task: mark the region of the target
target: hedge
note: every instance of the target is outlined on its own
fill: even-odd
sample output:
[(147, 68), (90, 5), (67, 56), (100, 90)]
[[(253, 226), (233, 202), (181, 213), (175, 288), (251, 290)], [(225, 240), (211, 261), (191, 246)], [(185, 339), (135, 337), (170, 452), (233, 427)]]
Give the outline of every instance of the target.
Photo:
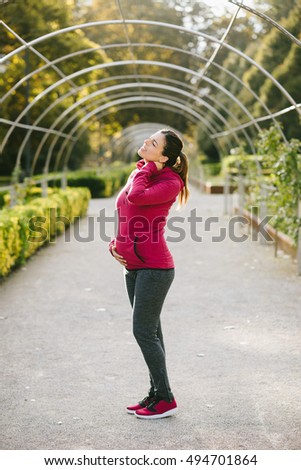
[[(96, 170), (80, 170), (73, 172), (67, 173), (67, 183), (68, 187), (85, 187), (89, 189), (92, 198), (96, 198), (109, 197), (113, 195), (126, 183), (129, 175), (135, 167), (135, 163), (125, 165), (115, 161), (110, 168), (101, 171), (102, 173)], [(42, 191), (40, 187), (35, 185), (35, 181), (40, 179), (43, 175), (37, 175), (32, 177), (30, 183), (27, 188), (19, 190), (19, 199), (23, 202), (27, 202), (33, 198), (41, 196)], [(10, 203), (10, 195), (8, 191), (2, 191), (0, 186), (0, 209), (4, 207), (8, 207)], [(60, 187), (60, 180), (50, 180), (48, 183), (48, 192), (51, 193), (51, 188)]]
[(67, 182), (68, 186), (73, 187), (81, 186), (88, 187), (91, 193), (92, 198), (97, 198), (110, 197), (125, 184), (131, 171), (136, 167), (132, 164), (117, 168), (111, 168), (100, 174), (93, 170), (84, 171), (84, 170), (74, 172), (67, 175)]
[[(55, 189), (50, 189), (48, 198), (36, 198), (31, 200), (26, 204), (14, 206), (13, 208), (6, 208), (0, 211), (0, 277), (5, 277), (13, 268), (24, 264), (26, 260), (42, 245), (47, 243), (60, 233), (78, 217), (84, 216), (87, 212), (89, 201), (91, 197), (90, 191), (86, 188), (79, 188)], [(63, 223), (57, 222), (56, 217), (63, 217)]]

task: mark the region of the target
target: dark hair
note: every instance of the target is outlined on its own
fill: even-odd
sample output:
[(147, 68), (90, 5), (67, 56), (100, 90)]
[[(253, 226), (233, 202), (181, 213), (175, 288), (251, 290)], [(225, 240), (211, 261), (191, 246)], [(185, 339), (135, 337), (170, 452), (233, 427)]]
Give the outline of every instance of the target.
[(179, 174), (185, 184), (179, 196), (179, 200), (180, 204), (186, 204), (189, 195), (188, 184), (188, 158), (182, 150), (184, 145), (183, 142), (176, 132), (170, 129), (163, 129), (160, 131), (165, 137), (165, 145), (163, 151), (163, 155), (168, 157), (168, 159), (165, 163), (165, 165), (172, 168), (175, 172)]

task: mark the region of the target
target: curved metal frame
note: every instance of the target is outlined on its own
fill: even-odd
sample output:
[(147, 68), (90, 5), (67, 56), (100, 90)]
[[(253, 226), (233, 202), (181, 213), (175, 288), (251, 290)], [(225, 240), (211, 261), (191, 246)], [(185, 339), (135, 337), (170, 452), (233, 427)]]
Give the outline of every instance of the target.
[[(114, 65), (130, 65), (134, 66), (136, 83), (128, 83), (121, 85), (115, 85), (116, 89), (120, 89), (134, 86), (139, 87), (141, 94), (140, 99), (145, 99), (143, 87), (148, 87), (159, 88), (172, 91), (187, 96), (207, 108), (219, 118), (222, 117), (221, 121), (230, 128), (223, 116), (206, 101), (196, 97), (194, 93), (190, 93), (178, 88), (150, 83), (141, 83), (139, 79), (140, 75), (137, 72), (137, 65), (142, 64), (170, 67), (198, 77), (197, 86), (193, 87), (193, 91), (197, 92), (198, 83), (202, 80), (219, 89), (231, 99), (235, 101), (249, 118), (250, 121), (222, 132), (210, 133), (211, 140), (221, 137), (226, 137), (232, 133), (237, 140), (237, 132), (242, 131), (246, 137), (245, 129), (254, 125), (258, 132), (260, 129), (258, 123), (267, 119), (275, 119), (275, 117), (289, 111), (294, 110), (301, 115), (301, 111), (300, 106), (277, 80), (266, 70), (245, 54), (227, 43), (225, 43), (225, 38), (233, 23), (240, 8), (243, 8), (271, 23), (280, 30), (288, 37), (300, 46), (301, 42), (287, 31), (268, 17), (245, 5), (241, 2), (233, 0), (229, 0), (229, 3), (235, 4), (238, 8), (233, 17), (225, 34), (221, 40), (201, 32), (192, 30), (181, 26), (161, 22), (124, 19), (121, 9), (120, 10), (122, 20), (99, 21), (77, 25), (61, 29), (39, 37), (27, 43), (21, 38), (2, 21), (0, 23), (10, 31), (23, 45), (0, 59), (0, 64), (4, 63), (16, 54), (28, 48), (40, 57), (46, 64), (25, 77), (16, 84), (4, 97), (1, 101), (11, 94), (19, 85), (39, 70), (45, 69), (47, 67), (52, 67), (62, 78), (39, 94), (20, 114), (14, 123), (10, 121), (6, 120), (6, 124), (12, 124), (7, 133), (2, 144), (2, 151), (5, 146), (11, 134), (16, 127), (30, 128), (30, 133), (34, 130), (45, 131), (45, 128), (35, 126), (55, 105), (51, 106), (44, 112), (39, 117), (33, 126), (27, 126), (19, 123), (22, 118), (36, 102), (52, 90), (64, 83), (69, 82), (74, 88), (66, 94), (64, 98), (78, 92), (80, 88), (85, 88), (88, 86), (79, 87), (71, 80), (84, 73), (104, 68), (103, 64), (96, 66), (87, 68), (73, 74), (66, 76), (55, 64), (65, 59), (61, 58), (51, 61), (37, 51), (33, 46), (43, 41), (63, 33), (94, 26), (112, 25), (113, 24), (124, 26), (127, 39), (127, 44), (122, 44), (122, 46), (130, 48), (132, 55), (132, 61), (121, 61), (110, 63), (110, 66)], [(132, 44), (127, 33), (127, 24), (140, 24), (152, 26), (159, 26), (174, 29), (207, 39), (209, 42), (218, 44), (218, 46), (211, 56), (209, 60), (196, 54), (190, 54), (205, 61), (206, 64), (203, 70), (198, 73), (192, 70), (171, 64), (154, 61), (146, 61), (136, 60), (133, 53), (133, 46), (146, 46), (146, 44)], [(253, 65), (270, 80), (280, 91), (292, 105), (290, 107), (272, 114), (268, 108), (256, 94), (234, 74), (214, 62), (215, 57), (220, 47), (225, 47)], [(261, 117), (255, 119), (235, 96), (226, 89), (216, 82), (204, 76), (210, 65), (216, 66), (229, 73), (252, 93), (255, 99), (257, 99), (269, 115)], [(60, 137), (66, 137), (60, 149), (65, 148), (65, 144), (70, 137), (74, 140), (71, 133), (66, 134), (61, 131), (69, 125), (65, 123), (60, 130), (53, 130), (58, 121), (56, 119), (51, 128), (47, 130), (45, 142), (49, 135), (56, 135), (48, 151), (48, 157), (51, 158), (52, 150)], [(91, 48), (71, 54), (65, 57), (71, 57), (75, 55), (89, 52), (99, 48)], [(163, 47), (173, 50), (177, 50), (182, 53), (188, 52), (171, 46), (161, 45), (156, 47)], [(87, 97), (87, 101), (97, 96), (96, 94), (92, 93)], [(118, 47), (116, 45), (108, 45), (100, 48)], [(104, 91), (100, 90), (97, 94), (102, 94), (111, 87)], [(65, 117), (70, 112), (68, 107), (66, 111)], [(110, 76), (107, 80), (113, 80)], [(181, 84), (187, 87), (187, 83)], [(161, 96), (166, 96), (163, 92)], [(131, 98), (127, 98), (129, 103)], [(81, 106), (82, 102), (76, 106)], [(157, 45), (151, 45), (153, 48)], [(79, 113), (83, 111), (79, 109)]]
[[(151, 104), (147, 103), (140, 103), (130, 104), (126, 103), (121, 105), (114, 105), (114, 110), (108, 110), (104, 112), (101, 112), (92, 117), (101, 118), (111, 114), (122, 111), (126, 109), (148, 108), (163, 109), (168, 111), (175, 112), (175, 109), (171, 106), (164, 104), (157, 105), (154, 103)], [(73, 144), (71, 150), (77, 142), (82, 134), (87, 131), (90, 124), (85, 122), (82, 127), (78, 135), (72, 141)], [(197, 118), (191, 115), (187, 115), (182, 109), (177, 109), (177, 114), (183, 115), (187, 119), (195, 124), (199, 122)], [(57, 156), (56, 161), (54, 167), (55, 171), (57, 170), (59, 163)], [(217, 145), (213, 142), (213, 144), (217, 149), (218, 153), (222, 150), (218, 149)], [(205, 130), (205, 134), (210, 138), (210, 133)]]
[[(28, 138), (30, 134), (28, 134), (25, 138), (20, 148), (17, 161), (16, 166), (19, 164), (21, 156), (20, 151), (23, 151), (25, 145)], [(218, 84), (210, 79), (205, 77), (204, 79), (215, 86), (223, 91), (227, 94), (230, 93)], [(243, 108), (243, 109), (249, 117), (253, 118), (248, 111), (243, 105), (240, 105), (240, 103), (231, 93), (230, 96), (239, 106)], [(183, 70), (183, 67), (172, 65), (167, 63), (167, 64), (160, 62), (159, 63), (155, 62), (155, 65), (160, 64), (161, 66), (165, 65), (164, 66), (178, 69)], [(54, 102), (50, 108), (46, 109), (35, 122), (35, 124), (41, 120), (54, 105)], [(102, 64), (98, 66), (93, 66), (99, 68), (105, 68), (105, 65), (111, 65), (109, 66), (117, 65), (121, 64), (118, 62), (107, 64)], [(46, 89), (43, 93), (45, 94), (49, 88), (52, 90), (56, 87), (57, 83)], [(28, 105), (27, 109), (33, 107), (33, 102)], [(22, 118), (26, 111), (24, 110), (21, 114), (19, 118)], [(190, 69), (184, 69), (185, 72), (189, 72), (191, 73)], [(141, 61), (145, 63), (149, 64), (149, 61)], [(3, 147), (6, 143), (6, 140), (3, 141)], [(97, 94), (101, 94), (101, 91), (98, 91)], [(90, 94), (85, 98), (89, 99)], [(79, 105), (78, 101), (75, 106), (75, 107)], [(85, 73), (85, 68), (81, 73)], [(66, 111), (68, 112), (69, 107)], [(181, 93), (181, 90), (178, 92)]]
[[(75, 124), (75, 125), (70, 132), (69, 135), (73, 135), (81, 125), (101, 111), (120, 104), (132, 102), (141, 103), (141, 96), (134, 96), (130, 98), (121, 98), (111, 102), (98, 107), (89, 113)], [(185, 110), (188, 114), (193, 116), (200, 121), (206, 123), (204, 117), (200, 115), (195, 111), (188, 107), (186, 107), (182, 104), (171, 100), (154, 96), (148, 96), (144, 97), (145, 102), (150, 102), (153, 104), (156, 102), (171, 105), (175, 109)], [(67, 145), (68, 141), (67, 142), (66, 138), (57, 155), (58, 162), (60, 160)], [(208, 130), (211, 126), (207, 123)]]
[[(81, 108), (76, 114), (71, 116), (64, 124), (62, 127), (63, 130), (66, 127), (82, 113), (88, 112), (89, 108), (96, 106), (100, 102), (106, 101), (106, 98), (102, 98), (99, 100), (94, 101), (88, 104), (85, 108)], [(48, 168), (51, 159), (52, 151), (58, 140), (59, 139), (54, 139), (51, 144), (49, 148), (46, 160), (46, 168)], [(41, 148), (43, 144), (43, 139), (40, 143), (33, 160), (33, 168), (35, 164), (41, 151)], [(168, 98), (168, 95), (162, 94), (157, 94), (153, 93), (153, 96), (165, 97)], [(123, 94), (115, 96), (114, 97), (110, 96), (110, 99), (123, 96), (128, 96), (124, 92)], [(125, 88), (124, 83), (123, 85), (115, 86), (116, 89), (121, 88), (119, 89)], [(212, 127), (216, 125), (216, 123), (212, 123), (208, 118), (205, 122), (211, 123)], [(185, 105), (185, 101), (177, 99), (180, 104)], [(137, 92), (131, 92), (131, 96), (137, 95)], [(128, 84), (129, 87), (133, 87), (133, 84)], [(238, 144), (240, 140), (236, 139), (236, 143)], [(101, 91), (97, 94), (103, 94)], [(134, 85), (138, 86), (136, 83)], [(210, 105), (210, 110), (212, 107)]]
[[(142, 82), (138, 83), (125, 83), (118, 85), (116, 85), (99, 90), (83, 98), (76, 103), (75, 103), (57, 118), (51, 127), (51, 129), (56, 126), (58, 122), (62, 120), (67, 114), (85, 102), (100, 95), (106, 94), (106, 98), (109, 92), (121, 89), (142, 87), (147, 88), (156, 88), (162, 90), (166, 90), (189, 97), (191, 97), (191, 94), (175, 87), (167, 85), (153, 83)], [(202, 99), (195, 96), (193, 96), (194, 101), (207, 108), (227, 127), (230, 127), (225, 118), (211, 105)], [(49, 147), (46, 163), (47, 167), (54, 147), (59, 139), (55, 138)], [(76, 116), (73, 116), (63, 124), (61, 131), (65, 129)], [(97, 103), (93, 102), (86, 107), (82, 108), (78, 111), (79, 114), (87, 111), (87, 107), (92, 106)], [(37, 156), (41, 150), (43, 143), (43, 138), (33, 160), (36, 160)], [(240, 142), (238, 137), (235, 133), (234, 137), (238, 146)], [(162, 97), (166, 95), (161, 92)], [(44, 136), (45, 140), (46, 140), (48, 136)], [(130, 96), (134, 96), (132, 92)]]
[[(64, 137), (69, 138), (69, 134), (64, 133), (57, 130), (49, 129), (42, 127), (38, 126), (34, 126), (21, 123), (17, 123), (17, 127), (26, 129), (33, 130), (49, 134), (55, 135), (59, 137)], [(14, 124), (14, 121), (9, 120), (1, 118), (0, 119), (0, 123), (11, 125)]]
[[(237, 76), (213, 60), (211, 64), (224, 72), (239, 83), (252, 94), (255, 99), (271, 117), (273, 119), (271, 112), (265, 104), (257, 94), (245, 83)], [(209, 60), (199, 54), (175, 47), (163, 44), (147, 43), (131, 43), (132, 47), (142, 47), (161, 48), (190, 55), (201, 60), (206, 63)], [(76, 57), (78, 55), (83, 55), (100, 49), (104, 51), (113, 48), (128, 47), (128, 44), (123, 43), (113, 44), (82, 50), (84, 51), (77, 51), (71, 54), (58, 58), (50, 63), (55, 64), (70, 58)], [(34, 75), (49, 67), (49, 63), (37, 69), (20, 79), (0, 100), (0, 103), (4, 101), (13, 91), (16, 91), (19, 86)], [(74, 89), (72, 94), (77, 92), (78, 90), (87, 87), (85, 85)], [(282, 132), (281, 128), (275, 120), (274, 124), (279, 127), (280, 132)], [(190, 88), (195, 90), (195, 86)], [(282, 136), (285, 139), (284, 133)]]
[[(160, 103), (160, 105), (156, 105), (155, 103), (147, 104), (149, 103), (139, 103), (131, 104), (126, 103), (123, 105), (114, 106), (115, 108), (115, 112), (119, 112), (120, 110), (127, 109), (148, 108), (163, 109), (174, 112), (174, 110), (170, 105)], [(69, 146), (66, 156), (64, 166), (68, 163), (70, 157), (73, 149), (77, 142), (80, 138), (83, 133), (86, 132), (89, 124), (84, 123), (79, 133)], [(198, 123), (198, 119), (193, 116), (185, 114), (183, 110), (180, 108), (175, 111), (179, 114), (183, 114), (189, 120), (196, 124)], [(109, 110), (109, 111), (98, 113), (94, 116), (98, 119), (102, 118), (109, 114), (113, 113)], [(213, 141), (213, 144), (216, 149), (218, 153), (222, 153), (222, 149), (218, 147), (219, 145), (218, 141)], [(58, 169), (58, 158), (54, 168), (56, 170)], [(209, 137), (211, 136), (204, 128), (204, 133)]]
[[(200, 121), (204, 123), (209, 130), (214, 128), (204, 117), (190, 107), (185, 106), (184, 102), (173, 101), (172, 97), (168, 98), (163, 98), (153, 95), (149, 95), (144, 97), (145, 102), (155, 102), (162, 103), (170, 105), (176, 109), (180, 108), (190, 114), (196, 118)], [(91, 111), (78, 121), (69, 132), (69, 135), (73, 136), (74, 132), (80, 127), (82, 123), (86, 122), (89, 118), (94, 116), (96, 112), (111, 108), (119, 104), (134, 102), (141, 102), (141, 95), (121, 98), (114, 100), (97, 107)], [(62, 154), (69, 140), (65, 139), (58, 153), (58, 156)]]
[(300, 47), (301, 47), (301, 41), (299, 40), (281, 25), (277, 22), (275, 21), (267, 15), (258, 11), (258, 10), (244, 4), (243, 1), (235, 0), (228, 0), (228, 2), (241, 8), (259, 17), (269, 23), (283, 33), (288, 39), (296, 44)]
[[(192, 30), (182, 26), (161, 22), (152, 21), (123, 19), (121, 20), (97, 21), (75, 25), (55, 31), (39, 37), (31, 41), (9, 53), (4, 58), (0, 59), (0, 63), (3, 63), (15, 55), (27, 48), (54, 37), (61, 34), (79, 29), (84, 29), (90, 27), (104, 25), (117, 25), (140, 24), (152, 26), (158, 26), (173, 29), (204, 38), (213, 43), (221, 44), (226, 48), (243, 58), (253, 65), (274, 83), (274, 84), (288, 100), (293, 106), (296, 106), (297, 112), (299, 111), (296, 103), (294, 99), (278, 81), (263, 67), (247, 55), (236, 48), (214, 37), (199, 31)], [(4, 22), (0, 20), (0, 23), (6, 26)]]
[[(119, 61), (97, 65), (80, 70), (58, 81), (51, 85), (33, 99), (19, 115), (14, 122), (18, 123), (35, 104), (38, 101), (65, 82), (70, 78), (74, 78), (92, 71), (104, 69), (117, 66), (131, 65), (132, 61), (127, 60), (125, 61)], [(184, 73), (192, 75), (199, 76), (199, 72), (194, 71), (178, 65), (156, 61), (150, 61), (136, 60), (135, 63), (141, 65), (150, 65), (175, 69)], [(240, 107), (252, 122), (253, 117), (246, 107), (230, 92), (221, 85), (207, 77), (202, 77), (202, 79), (217, 88), (225, 94)], [(2, 150), (3, 150), (10, 136), (14, 129), (13, 125), (4, 138), (2, 145)], [(255, 127), (260, 130), (259, 126), (255, 122)]]
[[(80, 87), (76, 90), (71, 91), (60, 97), (47, 108), (37, 119), (34, 124), (36, 124), (54, 107), (66, 98), (77, 92), (84, 88), (91, 86), (96, 85), (110, 81), (114, 81), (122, 79), (130, 79), (134, 77), (131, 75), (126, 75), (124, 76), (115, 76), (109, 77), (96, 81), (90, 82)], [(140, 75), (140, 79), (154, 79), (169, 83), (183, 85), (186, 87), (184, 88), (192, 89), (192, 86), (185, 83), (185, 84), (173, 79), (168, 79), (164, 77), (160, 77), (155, 75)], [(233, 121), (239, 123), (236, 117), (224, 106), (213, 97), (208, 95), (207, 99), (213, 101), (213, 104), (217, 104), (221, 109), (233, 119)], [(20, 161), (24, 148), (32, 132), (33, 131), (29, 131), (20, 146), (17, 158), (17, 162)], [(252, 151), (255, 152), (252, 141), (249, 135), (243, 130), (242, 131), (246, 140), (249, 144)], [(42, 147), (48, 136), (47, 131), (40, 143), (37, 151), (40, 153)], [(70, 108), (67, 108), (67, 112), (69, 112)], [(52, 129), (54, 126), (54, 122), (51, 127)]]
[[(234, 78), (236, 78), (238, 82), (242, 84), (260, 103), (269, 114), (271, 113), (268, 109), (260, 99), (252, 90), (233, 74), (223, 67), (218, 64), (213, 64), (224, 71)], [(81, 89), (85, 88), (93, 84), (92, 82), (80, 87), (63, 96), (68, 96), (75, 93)], [(181, 49), (172, 47), (167, 47), (168, 49), (175, 50), (193, 55), (204, 60), (204, 58), (196, 54), (192, 54), (187, 51), (182, 51)], [(30, 136), (30, 133), (27, 134), (20, 147), (22, 153), (23, 152), (25, 145), (27, 141)], [(248, 135), (244, 132), (245, 137), (252, 150), (252, 142)], [(45, 115), (47, 112), (47, 108), (35, 122), (35, 124), (39, 122)], [(225, 111), (230, 114), (228, 110), (219, 102), (219, 106)], [(108, 78), (104, 79), (103, 81), (116, 79), (120, 77), (116, 76), (118, 77)], [(193, 90), (194, 88), (184, 83), (184, 86)], [(55, 101), (58, 103), (62, 101), (62, 96)], [(143, 42), (142, 46), (153, 46), (152, 44), (144, 44)], [(54, 103), (48, 107), (49, 110), (54, 107)], [(282, 132), (280, 127), (276, 121), (274, 121), (274, 124), (279, 126), (279, 130)], [(150, 78), (154, 78), (159, 79), (159, 77), (155, 76), (149, 76)], [(210, 99), (217, 103), (212, 97), (207, 97)], [(77, 55), (78, 52), (74, 53), (69, 56)], [(157, 47), (164, 47), (166, 46), (157, 45)], [(179, 85), (180, 83), (183, 87), (183, 83), (177, 82)], [(286, 139), (285, 138), (284, 133), (282, 138)], [(102, 81), (98, 81), (95, 83), (99, 83)], [(18, 83), (21, 84), (23, 80)], [(84, 52), (90, 51), (89, 49)], [(112, 45), (108, 47), (113, 47)], [(176, 82), (171, 80), (170, 80), (172, 82)], [(233, 114), (231, 117), (233, 118)]]
[[(116, 62), (101, 64), (75, 72), (66, 78), (62, 79), (50, 86), (34, 98), (28, 105), (19, 115), (16, 119), (15, 123), (18, 123), (34, 105), (38, 101), (61, 84), (66, 82), (70, 78), (74, 78), (94, 70), (104, 69), (108, 67), (123, 66), (132, 64), (132, 61), (120, 61)], [(209, 83), (220, 90), (239, 106), (254, 124), (258, 132), (260, 128), (251, 114), (248, 110), (232, 93), (216, 82), (207, 77), (203, 77), (203, 80)], [(135, 64), (158, 66), (175, 69), (191, 75), (199, 76), (199, 73), (183, 67), (173, 64), (155, 61), (147, 61), (137, 60)], [(4, 148), (9, 138), (15, 127), (16, 126), (12, 126), (4, 138), (2, 145), (2, 149)], [(44, 115), (45, 111), (41, 114)]]

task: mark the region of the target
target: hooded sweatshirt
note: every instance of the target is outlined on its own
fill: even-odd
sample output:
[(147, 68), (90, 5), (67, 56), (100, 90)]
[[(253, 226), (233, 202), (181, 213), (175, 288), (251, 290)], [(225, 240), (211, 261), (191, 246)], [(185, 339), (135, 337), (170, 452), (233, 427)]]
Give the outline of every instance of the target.
[(130, 270), (151, 268), (164, 269), (174, 268), (174, 261), (165, 241), (164, 235), (167, 218), (170, 209), (184, 185), (182, 178), (170, 167), (165, 166), (162, 170), (158, 170), (154, 162), (145, 163), (143, 159), (136, 163), (136, 168), (130, 176), (125, 186), (118, 195), (116, 201), (116, 207), (118, 215), (118, 234), (109, 244), (109, 248), (112, 254), (112, 247), (116, 246), (117, 253), (124, 257), (127, 262), (126, 268)]

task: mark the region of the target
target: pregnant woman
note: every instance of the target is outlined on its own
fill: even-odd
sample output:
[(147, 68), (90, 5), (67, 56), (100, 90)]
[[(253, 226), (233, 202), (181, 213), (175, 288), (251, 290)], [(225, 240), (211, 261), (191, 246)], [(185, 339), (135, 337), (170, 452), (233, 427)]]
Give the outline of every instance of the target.
[(145, 140), (137, 154), (142, 158), (137, 163), (125, 186), (117, 196), (116, 205), (118, 213), (118, 234), (110, 243), (109, 248), (112, 255), (124, 268), (125, 283), (130, 302), (133, 309), (133, 333), (143, 354), (150, 375), (150, 389), (147, 396), (136, 404), (127, 408), (127, 412), (143, 419), (154, 419), (172, 416), (177, 410), (177, 404), (171, 389), (167, 373), (165, 351), (161, 327), (160, 316), (164, 301), (175, 276), (175, 268), (174, 261), (165, 241), (164, 234), (168, 213), (178, 196), (180, 204), (186, 203), (189, 193), (187, 185), (188, 171), (188, 161), (186, 155), (182, 152), (183, 142), (173, 130), (162, 129)]

